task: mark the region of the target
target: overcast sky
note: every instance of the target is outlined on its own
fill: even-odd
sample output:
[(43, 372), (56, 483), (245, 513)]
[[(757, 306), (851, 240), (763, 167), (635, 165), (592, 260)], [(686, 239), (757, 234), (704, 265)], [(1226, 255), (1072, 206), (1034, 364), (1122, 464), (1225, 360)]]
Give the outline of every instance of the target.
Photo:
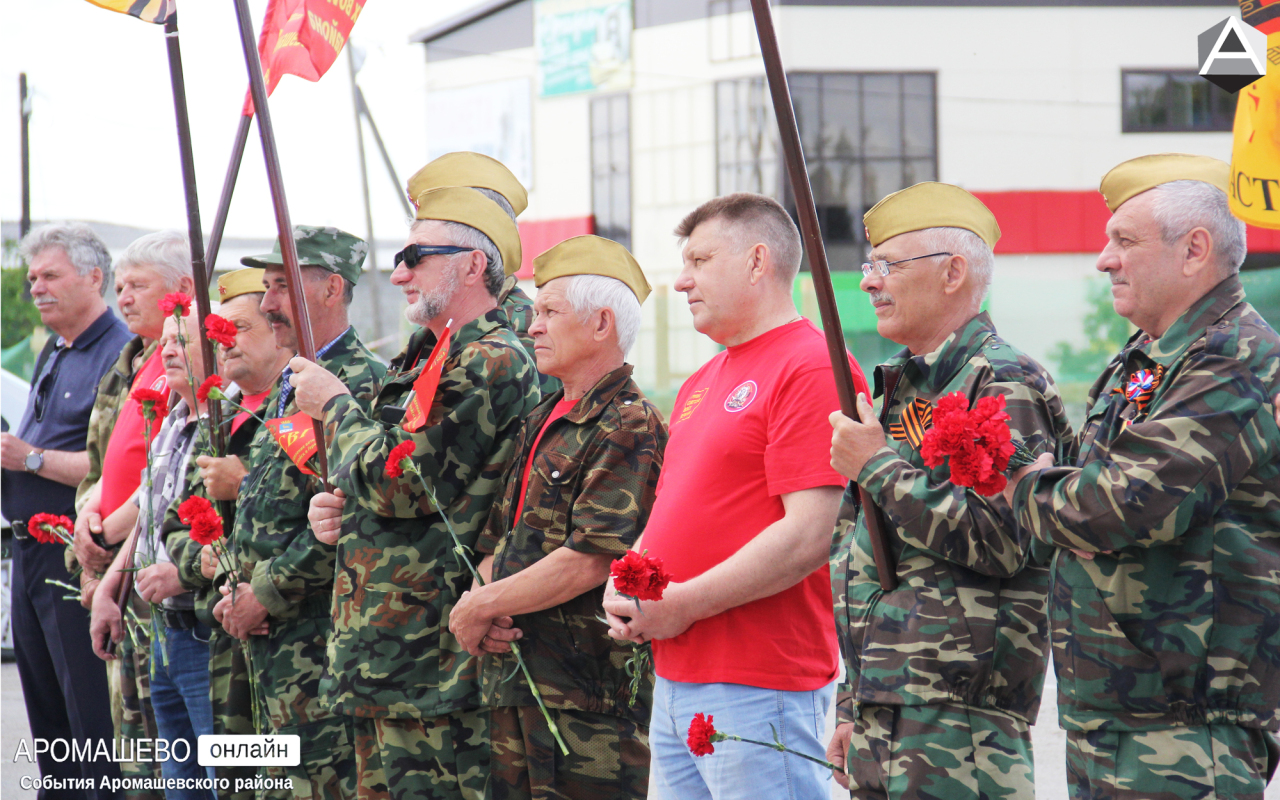
[[(17, 74), (25, 71), (34, 97), (30, 127), (32, 218), (95, 220), (150, 228), (187, 227), (163, 28), (77, 0), (42, 0), (30, 3), (7, 3), (0, 41), (0, 218), (17, 221), (21, 213)], [(334, 225), (362, 236), (366, 234), (346, 51), (317, 84), (286, 74), (273, 94), (270, 105), (293, 223)], [(407, 41), (412, 32), (474, 6), (477, 0), (369, 0), (350, 37), (366, 56), (359, 80), (402, 181), (426, 161), (424, 46)], [(247, 76), (231, 1), (179, 0), (179, 24), (203, 228), (211, 227), (247, 84)], [(256, 124), (247, 148), (227, 226), (227, 236), (275, 237), (275, 226)], [(365, 135), (377, 238), (399, 238), (407, 220), (370, 137)], [(267, 0), (250, 0), (256, 41)]]

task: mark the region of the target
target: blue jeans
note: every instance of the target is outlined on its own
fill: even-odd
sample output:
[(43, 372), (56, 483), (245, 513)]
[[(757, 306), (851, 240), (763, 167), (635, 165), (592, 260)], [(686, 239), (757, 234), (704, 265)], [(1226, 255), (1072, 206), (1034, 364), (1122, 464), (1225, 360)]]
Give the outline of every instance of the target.
[(663, 800), (829, 800), (831, 771), (804, 759), (753, 744), (731, 741), (717, 743), (713, 754), (695, 758), (687, 747), (688, 729), (694, 714), (701, 712), (713, 717), (716, 730), (764, 742), (773, 742), (772, 725), (787, 748), (824, 760), (825, 744), (822, 740), (826, 715), (834, 693), (834, 682), (815, 691), (791, 692), (734, 684), (698, 684), (677, 682), (656, 677), (650, 735), (652, 756), (651, 783)]
[[(153, 652), (153, 676), (151, 682), (151, 701), (160, 738), (168, 740), (172, 751), (174, 741), (184, 738), (190, 747), (190, 754), (184, 762), (171, 757), (161, 764), (163, 778), (188, 779), (215, 778), (214, 767), (200, 768), (197, 759), (197, 736), (213, 733), (213, 714), (210, 695), (209, 658), (209, 627), (199, 623), (194, 630), (165, 627), (166, 660), (162, 664)], [(200, 790), (166, 791), (166, 800), (209, 800), (217, 796), (215, 792)]]

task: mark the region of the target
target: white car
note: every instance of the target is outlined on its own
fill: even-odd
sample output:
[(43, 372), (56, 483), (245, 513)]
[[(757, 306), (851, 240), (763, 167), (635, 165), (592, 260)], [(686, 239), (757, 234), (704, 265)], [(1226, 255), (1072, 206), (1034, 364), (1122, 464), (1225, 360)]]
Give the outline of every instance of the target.
[[(5, 370), (0, 370), (0, 414), (4, 421), (4, 430), (15, 431), (20, 427), (25, 410), (30, 389), (30, 385), (21, 378)], [(13, 641), (10, 620), (10, 592), (12, 569), (12, 560), (10, 554), (11, 539), (6, 532), (3, 542), (3, 557), (0, 561), (0, 655), (5, 661), (12, 658)], [(0, 510), (0, 528), (8, 529), (9, 524)]]

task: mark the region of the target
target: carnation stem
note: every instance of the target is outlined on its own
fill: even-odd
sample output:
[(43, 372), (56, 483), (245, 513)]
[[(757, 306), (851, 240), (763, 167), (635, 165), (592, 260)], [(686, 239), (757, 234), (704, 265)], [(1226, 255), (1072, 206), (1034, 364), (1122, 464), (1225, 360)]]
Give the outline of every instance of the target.
[(755, 740), (721, 732), (717, 732), (712, 736), (712, 741), (727, 740), (733, 740), (763, 746), (781, 752), (790, 753), (814, 763), (824, 766), (834, 771), (843, 772), (843, 769), (827, 761), (804, 754), (789, 748), (779, 742), (767, 742)]
[[(421, 482), (431, 503), (437, 508), (453, 542), (457, 559), (468, 568), (476, 582), (481, 586), (487, 585), (476, 567), (464, 554), (468, 549), (461, 542), (453, 528), (445, 511), (441, 508), (433, 491), (425, 478), (410, 458), (406, 457), (405, 461), (409, 462), (408, 471), (416, 475)], [(511, 640), (510, 645), (512, 654), (516, 660), (547, 723), (564, 756), (568, 756), (570, 752), (559, 731), (556, 723), (550, 714), (539, 690), (523, 657), (517, 642)]]

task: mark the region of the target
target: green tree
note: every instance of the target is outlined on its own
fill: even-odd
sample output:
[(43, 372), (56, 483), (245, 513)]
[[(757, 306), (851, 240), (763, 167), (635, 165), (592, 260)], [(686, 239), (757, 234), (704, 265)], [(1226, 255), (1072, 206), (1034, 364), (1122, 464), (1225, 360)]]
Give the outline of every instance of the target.
[(1059, 379), (1065, 381), (1091, 381), (1099, 375), (1113, 356), (1122, 348), (1132, 334), (1129, 322), (1114, 312), (1109, 280), (1094, 278), (1087, 294), (1090, 310), (1083, 320), (1086, 342), (1085, 346), (1077, 348), (1064, 341), (1057, 342), (1050, 351), (1050, 358), (1057, 363)]
[(22, 268), (0, 268), (0, 305), (3, 309), (2, 322), (0, 326), (0, 347), (7, 348), (16, 344), (31, 334), (34, 327), (40, 323), (39, 313), (27, 293), (26, 280), (26, 270)]

